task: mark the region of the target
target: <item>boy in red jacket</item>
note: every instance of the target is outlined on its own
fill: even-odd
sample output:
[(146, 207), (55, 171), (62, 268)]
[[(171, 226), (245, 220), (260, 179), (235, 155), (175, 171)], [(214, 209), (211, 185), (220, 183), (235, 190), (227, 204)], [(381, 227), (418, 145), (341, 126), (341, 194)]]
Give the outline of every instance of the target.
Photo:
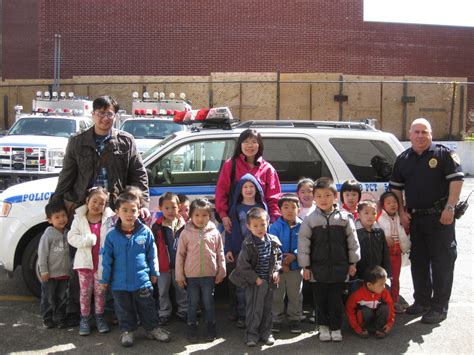
[(357, 334), (363, 338), (368, 338), (369, 334), (368, 329), (375, 328), (375, 336), (378, 338), (383, 338), (390, 332), (393, 326), (395, 313), (392, 299), (389, 292), (385, 288), (387, 277), (386, 271), (381, 266), (375, 266), (368, 269), (364, 278), (364, 286), (360, 288), (350, 296), (346, 304), (346, 312), (350, 325)]

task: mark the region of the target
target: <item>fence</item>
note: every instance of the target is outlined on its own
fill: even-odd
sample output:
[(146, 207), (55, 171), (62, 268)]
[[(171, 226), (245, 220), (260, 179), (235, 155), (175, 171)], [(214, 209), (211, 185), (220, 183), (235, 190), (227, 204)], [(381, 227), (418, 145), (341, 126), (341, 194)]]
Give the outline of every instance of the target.
[[(454, 81), (416, 80), (369, 80), (356, 77), (339, 76), (336, 80), (298, 80), (297, 75), (270, 73), (271, 75), (255, 80), (242, 80), (200, 77), (189, 80), (173, 81), (169, 80), (127, 81), (122, 78), (104, 79), (100, 82), (74, 82), (73, 79), (64, 81), (61, 86), (61, 91), (74, 91), (77, 96), (87, 96), (92, 98), (105, 94), (113, 95), (127, 112), (131, 111), (132, 91), (145, 92), (185, 93), (192, 102), (194, 108), (206, 107), (229, 106), (235, 117), (242, 120), (261, 119), (277, 119), (353, 121), (370, 118), (375, 119), (377, 128), (391, 132), (402, 140), (406, 139), (410, 122), (416, 117), (426, 117), (432, 122), (434, 139), (439, 140), (460, 140), (468, 130), (474, 127), (474, 83), (461, 80)], [(19, 104), (24, 106), (24, 112), (30, 111), (32, 99), (38, 90), (46, 91), (52, 89), (52, 83), (47, 81), (0, 85), (0, 94), (3, 98), (0, 103), (0, 111), (3, 115), (0, 125), (7, 129), (14, 121), (14, 105)]]

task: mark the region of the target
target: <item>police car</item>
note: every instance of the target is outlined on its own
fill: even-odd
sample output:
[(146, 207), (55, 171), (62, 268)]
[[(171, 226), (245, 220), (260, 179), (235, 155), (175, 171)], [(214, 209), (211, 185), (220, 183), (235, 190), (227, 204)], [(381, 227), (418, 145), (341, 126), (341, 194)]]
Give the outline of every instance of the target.
[(72, 92), (66, 97), (66, 92), (56, 93), (38, 91), (33, 102), (33, 112), (29, 114), (21, 114), (22, 106), (15, 106), (17, 112), (16, 121), (4, 137), (0, 138), (0, 191), (17, 183), (46, 177), (57, 176), (62, 168), (62, 161), (69, 137), (75, 133), (88, 128), (93, 124), (91, 117), (92, 107), (92, 101), (80, 98), (75, 98)]
[[(238, 138), (242, 131), (248, 128), (255, 128), (261, 133), (264, 144), (264, 158), (274, 166), (279, 175), (283, 192), (296, 192), (296, 181), (302, 177), (318, 178), (322, 176), (331, 177), (339, 186), (347, 179), (359, 180), (365, 197), (376, 198), (387, 189), (391, 167), (397, 157), (404, 149), (394, 135), (377, 130), (370, 124), (359, 122), (319, 121), (253, 121), (233, 122), (231, 112), (226, 108), (216, 108), (209, 110), (190, 111), (177, 114), (177, 118), (193, 128), (171, 134), (157, 145), (145, 152), (142, 157), (148, 173), (151, 200), (149, 209), (153, 212), (158, 211), (158, 197), (168, 191), (185, 194), (191, 198), (204, 197), (213, 200), (217, 180), (222, 163), (232, 155)], [(37, 263), (37, 245), (46, 226), (44, 208), (57, 183), (57, 177), (12, 186), (0, 195), (2, 206), (0, 217), (0, 261), (8, 272), (21, 265), (24, 279), (27, 285), (34, 294), (39, 295)]]
[(126, 131), (134, 136), (139, 152), (142, 153), (162, 140), (167, 136), (173, 133), (187, 129), (182, 125), (174, 123), (173, 118), (176, 111), (186, 112), (191, 110), (191, 106), (190, 101), (186, 100), (186, 95), (181, 92), (179, 99), (175, 99), (175, 93), (170, 93), (167, 99), (164, 93), (154, 92), (152, 98), (148, 92), (143, 92), (143, 98), (140, 99), (138, 92), (134, 92), (132, 96), (134, 100), (132, 103), (132, 116), (122, 121), (120, 129)]

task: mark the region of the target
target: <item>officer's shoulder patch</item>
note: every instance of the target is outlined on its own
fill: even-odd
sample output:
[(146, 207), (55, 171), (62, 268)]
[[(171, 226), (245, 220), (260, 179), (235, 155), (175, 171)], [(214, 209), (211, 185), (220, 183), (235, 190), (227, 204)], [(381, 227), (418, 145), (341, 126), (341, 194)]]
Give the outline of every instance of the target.
[(460, 158), (457, 153), (453, 152), (450, 153), (451, 157), (456, 164), (461, 165), (461, 161)]

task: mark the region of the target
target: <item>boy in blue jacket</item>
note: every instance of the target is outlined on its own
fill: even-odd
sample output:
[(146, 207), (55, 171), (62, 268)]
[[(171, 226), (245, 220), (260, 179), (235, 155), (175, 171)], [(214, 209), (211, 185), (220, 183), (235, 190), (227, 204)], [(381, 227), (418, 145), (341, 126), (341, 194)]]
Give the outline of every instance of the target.
[(272, 308), (273, 322), (272, 332), (279, 332), (284, 318), (285, 306), (285, 294), (288, 298), (287, 313), (290, 332), (296, 334), (301, 333), (300, 321), (302, 310), (302, 286), (303, 282), (302, 271), (297, 262), (297, 254), (298, 234), (302, 221), (298, 217), (300, 206), (298, 197), (293, 194), (285, 194), (279, 199), (278, 204), (282, 216), (269, 227), (269, 234), (275, 235), (281, 243), (281, 248), (283, 256), (279, 287), (274, 292), (273, 304)]
[(148, 337), (165, 343), (171, 339), (168, 332), (158, 327), (158, 318), (156, 310), (152, 284), (157, 283), (158, 269), (158, 262), (156, 248), (151, 230), (138, 219), (140, 207), (140, 197), (133, 193), (126, 192), (119, 195), (116, 201), (116, 211), (118, 218), (115, 228), (107, 234), (102, 255), (103, 274), (100, 282), (105, 289), (111, 284), (116, 313), (122, 333), (120, 338), (122, 346), (129, 347), (133, 345), (134, 339), (133, 333), (137, 328), (137, 312)]

